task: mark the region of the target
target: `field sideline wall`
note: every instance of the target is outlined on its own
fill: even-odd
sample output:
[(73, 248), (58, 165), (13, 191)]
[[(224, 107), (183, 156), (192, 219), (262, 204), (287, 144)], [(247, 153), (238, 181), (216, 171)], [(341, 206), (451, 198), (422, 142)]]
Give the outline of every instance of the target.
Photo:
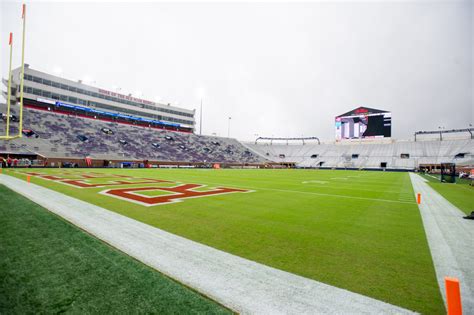
[[(184, 162), (162, 161), (156, 161), (148, 160), (149, 165), (166, 166), (179, 166), (183, 167), (187, 166), (194, 167), (202, 167), (207, 165), (211, 165), (217, 163), (223, 168), (240, 167), (265, 168), (272, 167), (273, 164), (278, 165), (278, 163), (263, 164), (241, 163), (237, 163), (201, 162)], [(38, 156), (38, 159), (47, 162), (47, 167), (57, 167), (61, 164), (66, 163), (74, 163), (78, 164), (78, 167), (87, 168), (88, 166), (85, 159), (73, 158), (47, 158)], [(111, 164), (115, 164), (125, 162), (139, 163), (143, 163), (145, 160), (127, 159), (123, 159), (119, 160), (115, 159), (108, 160), (100, 159), (91, 159), (92, 164), (91, 165), (92, 168), (97, 168), (104, 167), (104, 161), (107, 161)], [(11, 158), (15, 156), (15, 154), (10, 154)], [(0, 154), (1, 156), (6, 154)]]

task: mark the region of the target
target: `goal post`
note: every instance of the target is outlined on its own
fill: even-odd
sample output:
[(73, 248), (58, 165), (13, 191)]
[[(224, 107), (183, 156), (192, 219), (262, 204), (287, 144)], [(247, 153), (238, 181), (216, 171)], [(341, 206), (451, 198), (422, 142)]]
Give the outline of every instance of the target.
[(7, 96), (6, 111), (7, 109), (6, 116), (6, 129), (5, 136), (0, 136), (0, 139), (4, 139), (6, 140), (11, 138), (10, 135), (10, 115), (11, 99), (12, 67), (12, 63), (13, 41), (13, 34), (14, 33), (10, 32), (9, 37), (9, 46), (10, 50), (9, 57), (8, 82), (7, 87)]
[(26, 4), (22, 4), (22, 48), (21, 56), (20, 89), (19, 119), (18, 130), (18, 134), (14, 135), (10, 135), (10, 124), (11, 102), (12, 68), (13, 37), (13, 33), (10, 32), (9, 38), (10, 54), (8, 78), (8, 84), (6, 111), (7, 109), (6, 118), (6, 126), (5, 135), (0, 137), (1, 140), (10, 140), (22, 137), (23, 125), (23, 101), (24, 79), (24, 73), (25, 65), (24, 61), (25, 49), (25, 41), (26, 13)]

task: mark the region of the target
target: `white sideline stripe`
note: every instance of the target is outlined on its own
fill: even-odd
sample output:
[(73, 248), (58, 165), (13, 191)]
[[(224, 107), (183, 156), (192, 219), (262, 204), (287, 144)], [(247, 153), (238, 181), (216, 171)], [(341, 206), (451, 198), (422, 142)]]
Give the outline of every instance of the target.
[(412, 182), (415, 194), (421, 192), (421, 203), (419, 207), (433, 260), (439, 285), (443, 298), (446, 304), (446, 299), (444, 277), (446, 276), (459, 278), (461, 291), (461, 297), (464, 314), (474, 314), (474, 221), (463, 219), (466, 214), (453, 205), (427, 184), (425, 179), (416, 174), (410, 173), (410, 177)]
[(21, 194), (118, 249), (186, 285), (193, 288), (239, 313), (252, 314), (312, 314), (316, 313), (345, 314), (407, 314), (411, 312), (402, 308), (355, 293), (263, 265), (192, 241), (137, 221), (108, 210), (31, 183), (27, 184), (22, 180), (6, 175), (0, 175), (0, 183)]
[(437, 180), (441, 180), (440, 179), (439, 177), (436, 177), (430, 174), (425, 174), (425, 175), (435, 179)]

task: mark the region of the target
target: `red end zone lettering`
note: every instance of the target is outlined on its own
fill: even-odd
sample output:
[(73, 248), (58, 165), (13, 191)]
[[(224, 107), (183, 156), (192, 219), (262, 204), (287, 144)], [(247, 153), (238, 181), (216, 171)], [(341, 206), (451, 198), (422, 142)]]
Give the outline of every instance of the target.
[[(164, 180), (150, 179), (142, 178), (144, 179), (137, 179), (138, 181), (115, 180), (111, 180), (105, 183), (100, 183), (90, 184), (86, 182), (83, 180), (63, 180), (62, 183), (65, 184), (72, 185), (81, 188), (95, 188), (107, 186), (128, 185), (138, 184), (142, 184), (165, 183), (171, 183), (171, 181)], [(131, 179), (136, 179), (134, 178), (128, 178)]]
[[(110, 179), (117, 178), (121, 179), (124, 178), (129, 179), (134, 177), (123, 175), (119, 175), (113, 174), (109, 175), (91, 172), (87, 174), (88, 173), (80, 174), (68, 172), (63, 172), (58, 176), (35, 172), (26, 172), (26, 174), (53, 181), (81, 181), (89, 179)], [(76, 186), (82, 187), (82, 186), (78, 185)], [(83, 186), (84, 187), (88, 186)]]
[[(139, 185), (143, 187), (114, 188), (98, 192), (103, 195), (116, 198), (148, 207), (153, 206), (184, 201), (185, 199), (227, 194), (232, 193), (243, 193), (252, 192), (252, 190), (224, 187), (218, 187), (207, 190), (195, 190), (207, 186), (199, 184), (179, 184), (175, 181), (147, 178), (134, 177), (129, 175), (105, 174), (93, 172), (79, 174), (68, 172), (63, 172), (59, 176), (36, 172), (26, 172), (26, 174), (81, 189), (106, 187), (107, 186), (118, 186)], [(146, 191), (158, 191), (165, 192), (165, 195), (149, 196), (139, 193)], [(174, 183), (178, 186), (170, 187), (161, 187), (158, 185), (164, 183)]]
[[(173, 187), (146, 187), (126, 188), (112, 189), (99, 192), (102, 194), (115, 197), (124, 200), (140, 204), (144, 206), (152, 206), (183, 201), (184, 199), (226, 194), (231, 193), (239, 193), (251, 192), (250, 190), (238, 189), (234, 188), (218, 187), (214, 189), (206, 191), (195, 191), (194, 189), (202, 187), (205, 185), (193, 184), (184, 184)], [(138, 194), (135, 192), (146, 191), (152, 191), (154, 190), (159, 190), (174, 193), (172, 194), (157, 196), (146, 196)]]
[(26, 172), (27, 176), (28, 175), (39, 177), (45, 179), (51, 180), (54, 181), (59, 181), (63, 178), (52, 175), (45, 174), (34, 172)]

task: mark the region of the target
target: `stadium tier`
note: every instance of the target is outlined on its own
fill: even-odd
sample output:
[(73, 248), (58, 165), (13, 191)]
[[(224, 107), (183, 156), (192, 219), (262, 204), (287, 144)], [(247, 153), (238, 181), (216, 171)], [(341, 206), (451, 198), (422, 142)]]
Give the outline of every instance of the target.
[[(120, 122), (106, 121), (81, 116), (70, 113), (57, 112), (27, 107), (24, 111), (23, 138), (0, 142), (0, 152), (6, 154), (36, 155), (40, 157), (61, 159), (65, 161), (69, 159), (83, 159), (87, 157), (97, 160), (143, 160), (167, 162), (216, 163), (261, 164), (265, 159), (258, 156), (250, 151), (235, 139), (196, 135), (192, 133), (165, 130), (128, 124)], [(10, 131), (17, 132), (14, 124)]]
[(474, 164), (474, 139), (451, 139), (450, 140), (400, 141), (356, 143), (332, 143), (310, 144), (266, 144), (246, 143), (245, 145), (261, 156), (275, 162), (293, 164), (297, 167), (314, 168), (337, 168), (390, 169), (411, 170), (426, 166), (450, 162), (459, 165), (469, 165)]
[[(77, 113), (102, 119), (126, 122), (166, 129), (193, 132), (195, 121), (194, 115), (196, 111), (150, 101), (135, 97), (130, 94), (126, 95), (85, 84), (80, 80), (76, 81), (70, 80), (30, 68), (29, 65), (25, 65), (24, 86), (24, 106), (33, 106), (43, 108), (54, 107), (58, 110)], [(20, 101), (20, 95), (21, 67), (12, 70), (11, 94), (12, 105)], [(4, 84), (7, 87), (7, 80), (3, 80)], [(3, 92), (6, 100), (7, 94)]]

